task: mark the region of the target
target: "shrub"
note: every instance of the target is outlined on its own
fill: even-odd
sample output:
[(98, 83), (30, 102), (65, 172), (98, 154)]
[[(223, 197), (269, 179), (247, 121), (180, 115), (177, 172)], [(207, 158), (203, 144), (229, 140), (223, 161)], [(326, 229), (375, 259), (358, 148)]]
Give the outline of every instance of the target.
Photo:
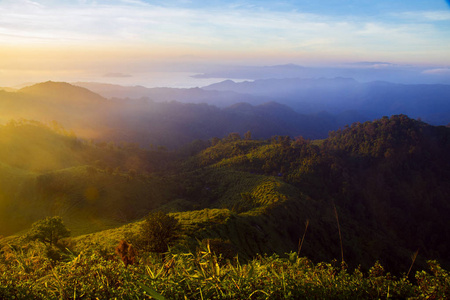
[(138, 237), (135, 243), (138, 247), (145, 251), (160, 253), (163, 253), (168, 251), (170, 245), (175, 241), (178, 236), (178, 231), (180, 227), (178, 220), (173, 217), (163, 212), (159, 211), (150, 213), (146, 218), (144, 223), (141, 226)]
[(116, 248), (115, 253), (120, 256), (126, 268), (129, 264), (134, 264), (136, 263), (136, 259), (137, 253), (132, 244), (130, 244), (126, 241), (125, 240), (121, 240)]

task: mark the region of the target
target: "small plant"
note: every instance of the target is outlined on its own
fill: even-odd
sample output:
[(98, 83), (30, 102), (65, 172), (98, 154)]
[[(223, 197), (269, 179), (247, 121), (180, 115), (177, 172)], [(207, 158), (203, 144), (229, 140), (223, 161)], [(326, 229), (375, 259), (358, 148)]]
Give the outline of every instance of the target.
[(137, 253), (134, 247), (126, 241), (125, 240), (121, 240), (116, 248), (115, 252), (120, 256), (126, 268), (129, 264), (135, 264), (137, 260), (136, 259)]

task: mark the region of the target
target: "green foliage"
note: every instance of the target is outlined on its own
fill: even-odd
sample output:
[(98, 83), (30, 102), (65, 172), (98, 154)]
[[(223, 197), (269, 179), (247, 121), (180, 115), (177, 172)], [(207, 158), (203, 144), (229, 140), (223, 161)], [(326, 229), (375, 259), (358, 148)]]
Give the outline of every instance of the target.
[(428, 261), (428, 265), (430, 269), (431, 274), (424, 271), (417, 272), (415, 278), (416, 276), (418, 287), (419, 285), (420, 298), (427, 299), (445, 299), (450, 296), (450, 278), (449, 273), (440, 266), (438, 262), (434, 261)]
[[(298, 239), (301, 234), (295, 223), (289, 223), (295, 220), (301, 224), (307, 219), (311, 220), (311, 228), (317, 238), (313, 241), (315, 250), (306, 245), (306, 254), (314, 259), (323, 260), (330, 256), (336, 258), (338, 253), (332, 249), (325, 250), (327, 242), (336, 242), (336, 222), (332, 222), (331, 203), (336, 203), (340, 216), (344, 253), (351, 253), (349, 264), (353, 267), (358, 263), (367, 269), (377, 258), (391, 270), (400, 273), (409, 269), (409, 262), (403, 258), (408, 256), (412, 249), (421, 249), (415, 265), (424, 268), (426, 259), (439, 259), (445, 267), (450, 266), (448, 255), (450, 235), (449, 225), (445, 216), (450, 214), (450, 207), (447, 200), (450, 195), (450, 159), (450, 131), (444, 127), (434, 127), (401, 115), (369, 122), (357, 123), (335, 132), (331, 132), (329, 138), (319, 141), (311, 141), (300, 138), (293, 140), (288, 137), (276, 136), (269, 141), (223, 140), (214, 146), (204, 150), (189, 162), (189, 166), (202, 166), (202, 176), (197, 176), (199, 185), (192, 194), (201, 199), (208, 197), (207, 203), (219, 203), (237, 213), (247, 213), (268, 210), (281, 213), (273, 218), (283, 218), (290, 221), (276, 223), (277, 230), (290, 232), (291, 239)], [(281, 208), (287, 200), (295, 199), (295, 193), (309, 196), (315, 205), (315, 212), (299, 220), (288, 216), (306, 210), (300, 201), (297, 209), (286, 213)], [(273, 235), (269, 233), (268, 241), (274, 241)], [(205, 187), (211, 188), (206, 193)]]
[(188, 162), (187, 166), (192, 168), (196, 168), (199, 166), (203, 166), (210, 165), (214, 163), (219, 162), (224, 159), (238, 157), (244, 155), (249, 152), (256, 149), (267, 142), (252, 140), (241, 140), (238, 134), (232, 133), (227, 137), (221, 140), (217, 140), (213, 142), (213, 146), (208, 148), (204, 150), (195, 158), (189, 161)]
[(377, 263), (367, 273), (357, 269), (353, 271), (348, 270), (345, 265), (337, 265), (336, 262), (314, 264), (306, 258), (298, 258), (295, 252), (282, 257), (276, 255), (256, 257), (244, 265), (237, 259), (225, 260), (213, 252), (209, 244), (205, 244), (195, 253), (168, 253), (164, 261), (156, 257), (141, 257), (139, 265), (131, 265), (125, 269), (120, 261), (102, 256), (95, 247), (87, 248), (63, 261), (55, 263), (48, 259), (38, 255), (34, 247), (24, 251), (20, 247), (3, 249), (3, 254), (0, 258), (0, 298), (5, 299), (172, 299), (385, 299), (393, 298), (398, 299), (443, 299), (448, 296), (448, 273), (435, 262), (430, 262), (431, 274), (424, 271), (417, 272), (418, 283), (414, 284), (405, 277), (397, 277), (385, 272), (382, 266)]
[(138, 247), (146, 251), (160, 253), (164, 253), (168, 251), (169, 247), (176, 239), (180, 228), (178, 220), (172, 216), (160, 211), (149, 213), (142, 224), (139, 233), (136, 243)]
[(42, 242), (51, 246), (56, 245), (58, 241), (62, 238), (70, 236), (70, 232), (65, 226), (61, 217), (56, 216), (54, 217), (48, 217), (42, 220), (36, 222), (32, 224), (31, 230), (27, 233), (26, 238), (28, 240), (37, 240)]
[(239, 213), (248, 211), (270, 205), (283, 202), (289, 198), (297, 195), (299, 192), (278, 178), (238, 171), (223, 167), (217, 168), (213, 167), (203, 169), (201, 173), (185, 173), (180, 176), (184, 187), (185, 197), (201, 207), (214, 207), (227, 208)]

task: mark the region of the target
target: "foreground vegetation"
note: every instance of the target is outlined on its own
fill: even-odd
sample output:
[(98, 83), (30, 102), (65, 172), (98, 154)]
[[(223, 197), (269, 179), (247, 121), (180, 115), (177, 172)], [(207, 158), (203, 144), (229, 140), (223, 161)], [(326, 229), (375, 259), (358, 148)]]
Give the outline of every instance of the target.
[[(59, 216), (35, 222), (27, 234), (1, 239), (0, 274), (0, 299), (241, 299), (378, 299), (382, 298), (421, 299), (444, 299), (450, 295), (450, 275), (435, 261), (428, 261), (428, 271), (419, 271), (413, 276), (410, 269), (399, 276), (392, 275), (378, 262), (365, 272), (359, 267), (353, 270), (343, 261), (334, 260), (330, 263), (323, 262), (315, 264), (307, 258), (300, 256), (301, 244), (297, 252), (291, 252), (284, 255), (257, 255), (244, 263), (233, 251), (233, 245), (220, 239), (206, 239), (198, 242), (193, 251), (188, 251), (180, 233), (181, 227), (178, 219), (162, 212), (152, 212), (144, 220), (127, 227), (96, 234), (103, 238), (103, 244), (90, 235), (73, 238), (62, 238), (70, 234)], [(124, 235), (135, 242), (134, 246), (123, 239)], [(114, 252), (113, 242), (121, 239)], [(411, 268), (417, 256), (412, 256)]]
[(5, 299), (195, 299), (353, 299), (361, 298), (368, 299), (410, 298), (444, 299), (450, 295), (450, 278), (448, 272), (440, 267), (436, 261), (429, 261), (429, 271), (420, 271), (415, 274), (415, 279), (409, 280), (406, 274), (397, 278), (385, 272), (381, 265), (377, 263), (366, 273), (358, 269), (351, 271), (345, 265), (335, 262), (314, 264), (306, 258), (297, 257), (297, 253), (291, 253), (284, 256), (259, 256), (244, 264), (240, 264), (239, 259), (226, 260), (212, 251), (208, 243), (201, 245), (195, 253), (166, 253), (165, 257), (152, 253), (141, 253), (137, 265), (130, 265), (126, 268), (122, 262), (115, 257), (105, 253), (104, 249), (88, 248), (78, 253), (65, 252), (58, 260), (50, 257), (42, 243), (34, 242), (24, 247), (9, 246), (3, 249), (4, 253), (0, 266), (0, 298)]

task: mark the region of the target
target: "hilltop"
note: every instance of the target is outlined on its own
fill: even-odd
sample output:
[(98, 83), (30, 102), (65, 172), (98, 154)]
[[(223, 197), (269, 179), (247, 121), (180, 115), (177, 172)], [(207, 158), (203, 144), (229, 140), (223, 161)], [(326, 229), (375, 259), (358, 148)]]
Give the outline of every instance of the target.
[(96, 104), (104, 102), (105, 98), (85, 88), (75, 86), (65, 82), (58, 82), (48, 81), (46, 82), (36, 84), (19, 89), (17, 92), (39, 98), (41, 101), (49, 101), (56, 104), (64, 104), (79, 105)]

